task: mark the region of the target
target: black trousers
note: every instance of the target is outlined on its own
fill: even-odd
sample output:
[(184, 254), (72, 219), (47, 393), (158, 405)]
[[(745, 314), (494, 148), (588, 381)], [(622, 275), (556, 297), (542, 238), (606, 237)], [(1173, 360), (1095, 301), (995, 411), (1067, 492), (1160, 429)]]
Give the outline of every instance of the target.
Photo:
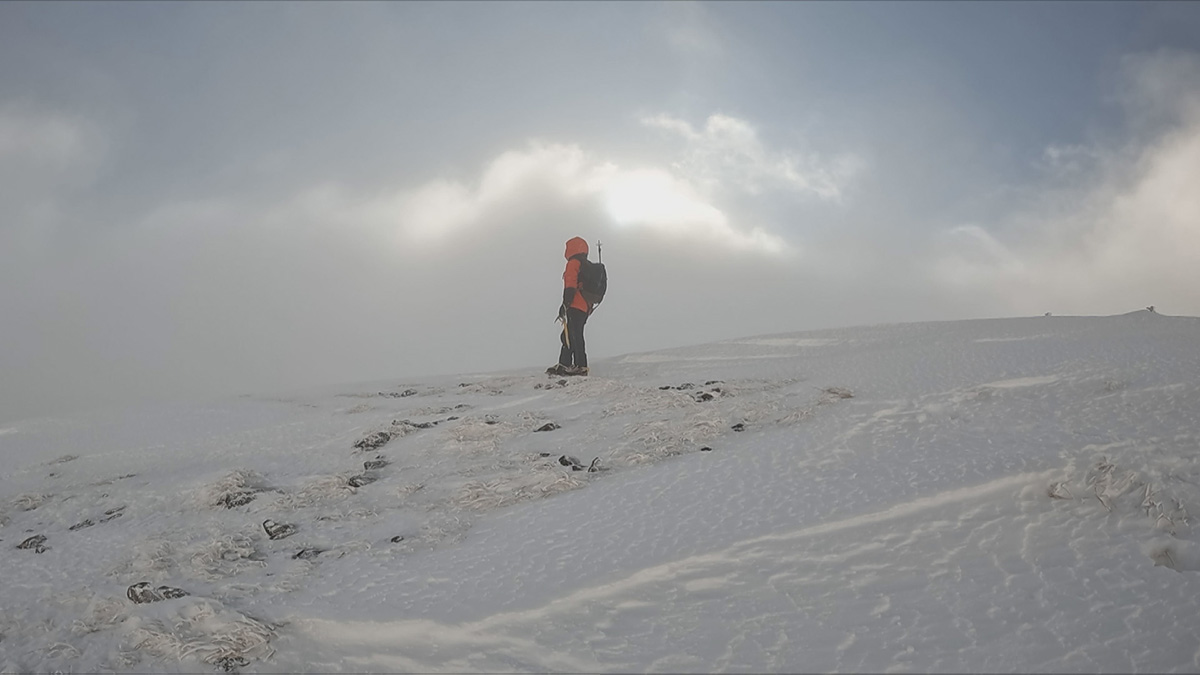
[(558, 363), (564, 366), (570, 366), (587, 367), (587, 358), (585, 348), (584, 329), (588, 316), (586, 312), (573, 308), (568, 308), (565, 315), (565, 331), (559, 335), (562, 346)]

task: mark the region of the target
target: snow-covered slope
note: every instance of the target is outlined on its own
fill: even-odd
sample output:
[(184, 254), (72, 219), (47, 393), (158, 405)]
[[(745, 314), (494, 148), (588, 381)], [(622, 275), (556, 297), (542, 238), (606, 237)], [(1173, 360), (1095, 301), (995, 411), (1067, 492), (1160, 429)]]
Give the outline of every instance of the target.
[[(1200, 669), (1200, 536), (1188, 514), (1200, 515), (1200, 320), (1139, 312), (1115, 317), (1051, 317), (865, 327), (755, 338), (598, 360), (589, 379), (549, 379), (538, 370), (399, 382), (273, 399), (244, 397), (218, 405), (173, 407), (11, 424), (0, 430), (0, 668), (9, 671), (707, 671), (1195, 671)], [(126, 593), (139, 581), (187, 594), (135, 604)], [(295, 532), (272, 540), (262, 525), (267, 520)]]

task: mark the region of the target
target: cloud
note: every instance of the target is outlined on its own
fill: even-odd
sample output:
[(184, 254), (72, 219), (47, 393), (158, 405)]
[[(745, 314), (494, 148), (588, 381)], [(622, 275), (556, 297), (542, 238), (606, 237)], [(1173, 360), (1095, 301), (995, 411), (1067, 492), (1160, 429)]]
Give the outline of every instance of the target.
[(487, 164), (475, 186), (439, 178), (411, 188), (398, 188), (374, 195), (364, 195), (332, 184), (309, 189), (278, 211), (272, 219), (318, 221), (342, 227), (364, 228), (391, 239), (398, 246), (437, 247), (460, 243), (506, 213), (534, 208), (536, 204), (554, 203), (584, 211), (595, 210), (605, 215), (611, 227), (631, 228), (651, 235), (700, 247), (773, 255), (783, 254), (792, 248), (781, 238), (758, 227), (740, 227), (695, 184), (663, 167), (626, 167), (594, 157), (575, 144), (532, 142), (525, 149), (505, 151)]
[(0, 204), (4, 205), (0, 218), (0, 233), (19, 229), (27, 231), (43, 228), (60, 214), (62, 198), (71, 190), (87, 185), (93, 180), (106, 152), (106, 142), (98, 127), (85, 118), (21, 101), (0, 102)]
[(36, 110), (27, 105), (9, 104), (0, 107), (0, 162), (6, 165), (20, 161), (27, 167), (65, 167), (79, 163), (88, 157), (91, 144), (86, 123), (80, 119), (57, 112)]
[(802, 154), (791, 150), (771, 151), (762, 143), (755, 128), (748, 121), (722, 114), (714, 114), (708, 117), (702, 129), (698, 130), (686, 121), (662, 113), (641, 119), (645, 126), (664, 130), (683, 139), (686, 144), (683, 159), (674, 165), (686, 176), (711, 189), (733, 186), (754, 196), (775, 190), (814, 195), (823, 200), (838, 201), (843, 198), (845, 186), (863, 167), (862, 161), (849, 153), (829, 161), (815, 154)]
[[(1112, 312), (1153, 304), (1167, 312), (1200, 314), (1200, 288), (1196, 270), (1200, 269), (1200, 191), (1195, 187), (1200, 171), (1200, 99), (1195, 94), (1200, 78), (1200, 57), (1166, 53), (1126, 59), (1127, 80), (1121, 96), (1128, 101), (1136, 145), (1128, 147), (1050, 147), (1045, 155), (1067, 173), (1077, 173), (1080, 164), (1097, 165), (1090, 182), (1054, 200), (1059, 206), (1014, 214), (1023, 227), (993, 228), (1004, 236), (975, 225), (949, 229), (938, 240), (938, 256), (931, 269), (937, 281), (958, 292), (994, 298), (1013, 310), (1032, 313), (1040, 310)], [(1072, 208), (1060, 207), (1067, 200)]]

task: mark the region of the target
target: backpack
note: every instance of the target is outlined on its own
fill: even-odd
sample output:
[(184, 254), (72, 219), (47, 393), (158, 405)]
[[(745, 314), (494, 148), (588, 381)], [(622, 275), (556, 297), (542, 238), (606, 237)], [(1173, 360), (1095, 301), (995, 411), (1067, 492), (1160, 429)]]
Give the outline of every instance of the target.
[(592, 306), (600, 304), (604, 297), (607, 287), (607, 275), (605, 265), (600, 262), (592, 262), (583, 257), (579, 258), (580, 266), (578, 277), (578, 288), (584, 299)]

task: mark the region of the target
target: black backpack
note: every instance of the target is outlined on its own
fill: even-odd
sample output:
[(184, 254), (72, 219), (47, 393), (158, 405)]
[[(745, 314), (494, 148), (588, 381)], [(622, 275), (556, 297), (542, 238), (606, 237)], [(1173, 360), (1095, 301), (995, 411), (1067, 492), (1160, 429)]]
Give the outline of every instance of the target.
[(605, 265), (601, 262), (591, 262), (585, 258), (579, 257), (580, 267), (578, 275), (578, 287), (584, 299), (592, 306), (600, 304), (604, 297), (607, 287), (607, 275)]

